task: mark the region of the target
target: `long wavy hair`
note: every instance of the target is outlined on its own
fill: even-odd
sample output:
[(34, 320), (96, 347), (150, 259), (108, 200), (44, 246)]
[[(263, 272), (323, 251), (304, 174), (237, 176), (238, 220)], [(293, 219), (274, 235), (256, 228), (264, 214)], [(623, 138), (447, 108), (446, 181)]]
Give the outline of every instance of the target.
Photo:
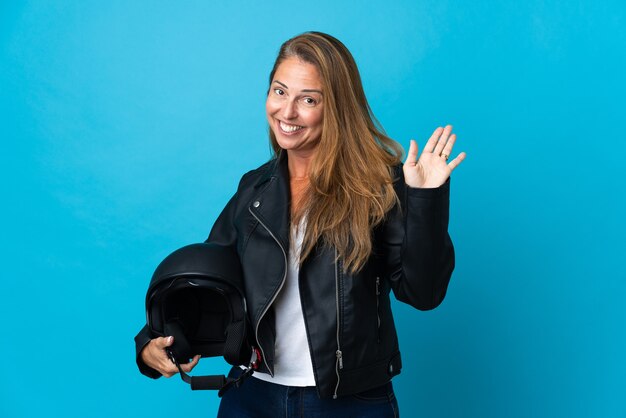
[[(306, 216), (306, 225), (300, 257), (301, 262), (310, 254), (319, 242), (336, 249), (338, 258), (342, 260), (344, 270), (354, 273), (362, 268), (372, 252), (372, 236), (374, 227), (384, 220), (385, 216), (397, 202), (397, 197), (393, 188), (392, 167), (400, 163), (403, 151), (399, 144), (387, 136), (372, 112), (365, 95), (357, 66), (353, 57), (344, 44), (330, 35), (318, 32), (307, 32), (286, 41), (281, 47), (269, 78), (270, 86), (279, 65), (288, 58), (295, 57), (316, 67), (321, 78), (323, 94), (323, 127), (318, 147), (309, 169), (309, 184), (298, 205), (299, 209), (292, 216), (292, 224), (298, 225), (302, 218)], [(283, 151), (279, 146), (274, 134), (270, 128), (270, 139), (275, 158)]]

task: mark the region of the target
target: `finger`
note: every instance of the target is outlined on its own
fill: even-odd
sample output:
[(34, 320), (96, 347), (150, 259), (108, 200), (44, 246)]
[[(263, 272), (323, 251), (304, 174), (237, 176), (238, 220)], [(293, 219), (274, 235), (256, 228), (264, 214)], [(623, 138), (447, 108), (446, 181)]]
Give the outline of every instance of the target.
[(154, 356), (159, 359), (160, 365), (163, 372), (176, 373), (177, 369), (173, 360), (168, 353), (166, 348), (171, 346), (174, 341), (173, 335), (168, 337), (162, 337), (155, 339)]
[(167, 358), (164, 348), (169, 344), (166, 338), (162, 337), (158, 337), (150, 341), (148, 345), (142, 349), (141, 353), (141, 357), (144, 362), (148, 365), (154, 368), (158, 363), (163, 361), (164, 358)]
[(170, 377), (175, 374), (178, 373), (178, 369), (168, 356), (161, 350), (160, 351), (157, 358), (155, 364), (147, 364), (151, 367), (155, 369), (163, 375), (163, 376)]
[(146, 365), (156, 370), (164, 376), (170, 377), (177, 373), (178, 371), (176, 367), (167, 354), (163, 346), (172, 342), (163, 336), (152, 340), (141, 353), (142, 359)]
[(192, 370), (197, 364), (201, 357), (200, 355), (196, 355), (192, 360), (192, 361), (186, 364), (181, 364), (181, 368), (184, 372), (188, 373), (192, 371)]
[(441, 127), (437, 127), (427, 142), (423, 150), (423, 152), (433, 152), (438, 140), (444, 129)]
[(456, 135), (452, 134), (449, 138), (444, 148), (441, 153), (442, 156), (446, 157), (446, 159), (451, 155), (454, 144), (456, 140)]
[(168, 375), (166, 374), (173, 375), (179, 371), (172, 358), (164, 351), (160, 349), (159, 358), (159, 371), (164, 375)]
[(464, 152), (462, 152), (448, 164), (448, 167), (452, 170), (453, 170), (465, 159), (466, 155), (466, 153)]
[(434, 155), (441, 155), (442, 152), (447, 142), (452, 130), (452, 126), (451, 125), (447, 125), (444, 129), (433, 151)]
[(155, 339), (154, 338), (155, 346), (160, 349), (163, 349), (172, 345), (174, 340), (173, 336), (170, 336), (166, 337), (159, 337)]
[(170, 363), (169, 365), (162, 365), (162, 366), (159, 371), (166, 377), (170, 377), (178, 373), (178, 368), (174, 365)]
[(164, 376), (167, 378), (169, 378), (176, 375), (179, 371), (176, 367), (172, 367), (168, 366), (161, 369), (158, 371)]
[(413, 165), (415, 164), (417, 160), (418, 150), (418, 146), (415, 140), (410, 140), (410, 144), (409, 149), (406, 160), (405, 161), (405, 165), (408, 164)]

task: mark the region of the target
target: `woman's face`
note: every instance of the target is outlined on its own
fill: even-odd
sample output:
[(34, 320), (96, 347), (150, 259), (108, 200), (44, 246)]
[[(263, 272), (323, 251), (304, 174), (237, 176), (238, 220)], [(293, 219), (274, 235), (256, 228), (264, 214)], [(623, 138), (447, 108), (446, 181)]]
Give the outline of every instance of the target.
[(295, 152), (303, 156), (312, 153), (315, 149), (321, 136), (323, 119), (322, 86), (321, 80), (315, 65), (301, 61), (298, 57), (290, 57), (283, 61), (278, 67), (274, 75), (266, 101), (266, 111), (269, 124), (274, 133), (279, 146), (289, 152)]

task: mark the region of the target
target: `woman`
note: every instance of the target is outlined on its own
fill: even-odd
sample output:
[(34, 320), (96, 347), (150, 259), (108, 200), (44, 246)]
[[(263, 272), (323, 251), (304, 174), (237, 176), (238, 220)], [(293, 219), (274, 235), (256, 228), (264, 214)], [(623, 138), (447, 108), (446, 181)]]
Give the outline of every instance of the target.
[[(448, 163), (456, 138), (450, 126), (436, 129), (418, 159), (418, 145), (412, 140), (406, 161), (401, 165), (402, 148), (379, 128), (369, 108), (353, 57), (340, 41), (324, 33), (308, 32), (287, 41), (282, 46), (271, 73), (266, 108), (274, 159), (242, 177), (237, 191), (216, 222), (207, 241), (236, 248), (242, 262), (248, 311), (262, 359), (260, 369), (239, 387), (228, 389), (221, 401), (219, 416), (281, 417), (302, 410), (302, 416), (397, 416), (398, 410), (390, 380), (402, 367), (390, 305), (389, 293), (392, 289), (396, 298), (422, 310), (435, 308), (444, 298), (454, 264), (454, 250), (447, 231), (450, 173), (466, 156), (462, 153)], [(151, 339), (145, 328), (136, 338), (139, 368), (148, 376), (172, 376), (177, 371), (163, 350), (172, 343), (172, 337)], [(199, 360), (198, 355), (182, 369), (189, 372)], [(232, 369), (231, 377), (242, 372), (237, 368)]]

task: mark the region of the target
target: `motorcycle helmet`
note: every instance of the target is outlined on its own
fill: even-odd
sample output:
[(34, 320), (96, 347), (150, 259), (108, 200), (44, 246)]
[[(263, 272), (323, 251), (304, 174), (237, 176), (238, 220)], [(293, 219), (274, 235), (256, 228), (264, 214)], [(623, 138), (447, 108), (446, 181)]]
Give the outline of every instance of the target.
[(178, 368), (183, 380), (191, 385), (191, 389), (222, 389), (228, 382), (223, 375), (190, 377), (182, 371), (180, 364), (188, 363), (194, 355), (199, 354), (203, 357), (223, 356), (228, 363), (235, 366), (247, 364), (254, 353), (248, 341), (248, 324), (241, 266), (238, 256), (231, 248), (209, 243), (197, 243), (180, 248), (169, 255), (158, 265), (152, 277), (146, 296), (147, 324), (153, 336), (174, 336), (174, 342), (166, 351)]

